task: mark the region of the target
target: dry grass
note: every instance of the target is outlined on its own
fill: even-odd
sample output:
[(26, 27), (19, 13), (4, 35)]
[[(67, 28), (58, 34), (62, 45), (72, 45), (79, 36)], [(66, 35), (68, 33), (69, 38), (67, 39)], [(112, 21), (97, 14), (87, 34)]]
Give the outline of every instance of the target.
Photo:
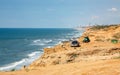
[(116, 29), (118, 26), (117, 24), (114, 24), (110, 25), (95, 25), (90, 28), (92, 30), (102, 30), (100, 29), (106, 30), (110, 27), (112, 27)]

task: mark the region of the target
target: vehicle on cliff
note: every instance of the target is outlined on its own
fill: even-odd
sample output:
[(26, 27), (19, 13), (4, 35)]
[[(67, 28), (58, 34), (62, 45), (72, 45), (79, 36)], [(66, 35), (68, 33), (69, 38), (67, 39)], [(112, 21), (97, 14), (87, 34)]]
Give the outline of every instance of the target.
[(83, 42), (86, 43), (90, 42), (90, 40), (88, 36), (86, 38), (85, 36)]
[(71, 42), (71, 47), (80, 47), (80, 45), (78, 41), (76, 40), (72, 41)]

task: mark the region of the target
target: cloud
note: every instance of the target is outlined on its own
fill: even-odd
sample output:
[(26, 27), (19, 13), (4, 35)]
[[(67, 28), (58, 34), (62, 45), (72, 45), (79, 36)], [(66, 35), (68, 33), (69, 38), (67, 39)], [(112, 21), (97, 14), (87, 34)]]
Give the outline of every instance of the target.
[(94, 19), (98, 19), (100, 17), (98, 16), (92, 16), (91, 19), (93, 20)]
[(119, 11), (118, 10), (117, 8), (110, 8), (112, 9), (108, 9), (108, 11), (115, 12)]

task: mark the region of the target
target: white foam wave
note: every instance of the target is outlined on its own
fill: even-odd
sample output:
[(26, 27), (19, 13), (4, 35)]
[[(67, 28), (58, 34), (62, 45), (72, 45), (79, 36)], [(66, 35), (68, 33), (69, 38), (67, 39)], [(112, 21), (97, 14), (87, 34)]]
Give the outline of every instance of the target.
[(80, 32), (74, 35), (75, 39), (76, 38), (81, 36), (83, 34)]
[(42, 40), (38, 39), (33, 41), (34, 43), (39, 42)]
[(58, 43), (57, 41), (55, 45), (57, 45), (63, 43), (65, 41), (69, 41), (66, 39), (58, 39)]
[(31, 52), (33, 53), (27, 55), (30, 57), (34, 56), (38, 53), (41, 53), (39, 52)]
[(36, 43), (31, 45), (41, 45), (42, 46), (47, 44), (41, 43)]
[(47, 44), (51, 42), (52, 42), (52, 40), (40, 39), (36, 39), (38, 40), (33, 40), (32, 44), (30, 45), (41, 45), (42, 46)]
[(17, 62), (12, 63), (8, 65), (1, 67), (0, 66), (0, 71), (9, 70), (14, 68), (18, 65), (23, 63), (24, 61), (25, 63), (25, 59), (23, 59)]
[(52, 48), (52, 46), (48, 46), (45, 48)]
[(26, 65), (26, 66), (33, 62), (34, 60), (38, 59), (39, 55), (40, 57), (41, 52), (39, 51), (35, 51), (37, 52), (33, 52), (29, 54), (28, 53), (28, 58), (25, 58), (19, 61), (6, 65), (2, 67), (0, 67), (0, 71), (8, 71), (14, 69), (18, 70), (19, 69), (23, 66)]
[(53, 41), (51, 40), (46, 40), (45, 43), (49, 43)]

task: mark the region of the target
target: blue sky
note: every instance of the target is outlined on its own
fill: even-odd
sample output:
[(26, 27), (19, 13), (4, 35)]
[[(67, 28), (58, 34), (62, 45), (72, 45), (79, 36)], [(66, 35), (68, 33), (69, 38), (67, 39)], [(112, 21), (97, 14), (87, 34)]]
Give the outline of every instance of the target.
[(82, 25), (94, 24), (113, 24), (120, 23), (120, 0), (0, 0), (0, 28), (68, 28), (77, 26)]

